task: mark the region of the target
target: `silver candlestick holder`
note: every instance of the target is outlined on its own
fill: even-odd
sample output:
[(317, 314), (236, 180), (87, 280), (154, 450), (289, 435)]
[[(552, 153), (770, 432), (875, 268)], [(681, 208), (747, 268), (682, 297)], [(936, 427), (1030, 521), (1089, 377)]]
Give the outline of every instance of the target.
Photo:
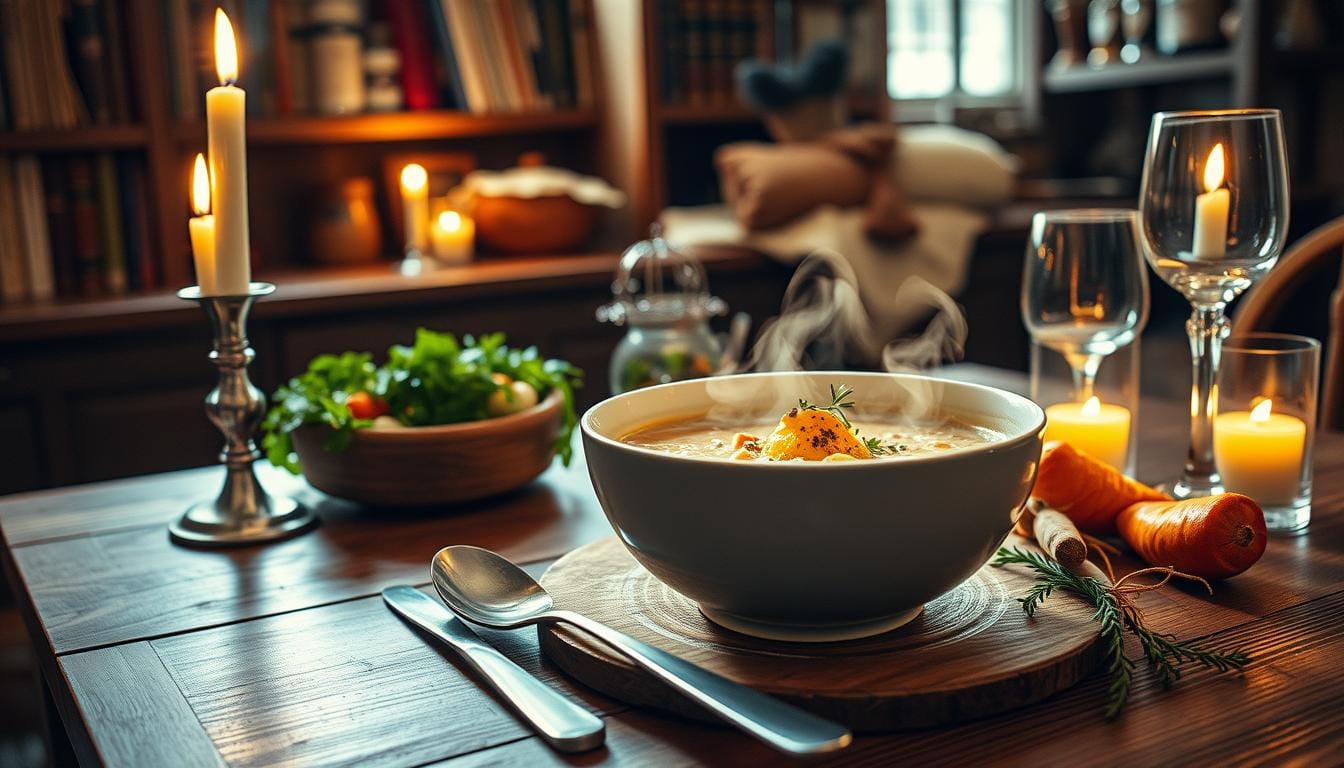
[(319, 519), (293, 498), (269, 495), (257, 480), (253, 464), (261, 456), (252, 438), (266, 411), (266, 397), (248, 378), (247, 367), (256, 356), (247, 339), (246, 324), (254, 300), (275, 292), (274, 284), (253, 282), (246, 295), (204, 296), (198, 285), (179, 290), (179, 298), (200, 303), (213, 327), (213, 349), (209, 357), (219, 371), (219, 384), (205, 397), (205, 413), (226, 438), (219, 460), (226, 466), (226, 479), (217, 499), (196, 503), (168, 528), (172, 539), (181, 544), (211, 547), (246, 545), (294, 536), (315, 527)]

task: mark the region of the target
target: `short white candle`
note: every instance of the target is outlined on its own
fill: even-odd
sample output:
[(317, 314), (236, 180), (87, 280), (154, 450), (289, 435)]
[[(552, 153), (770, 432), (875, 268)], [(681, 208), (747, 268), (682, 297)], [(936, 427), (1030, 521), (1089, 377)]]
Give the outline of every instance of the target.
[(233, 27), (223, 10), (217, 8), (215, 18), (215, 60), (220, 86), (210, 89), (206, 96), (207, 139), (215, 221), (217, 290), (223, 295), (241, 295), (248, 293), (250, 280), (248, 203), (245, 130), (245, 92), (233, 84), (238, 78), (237, 47)]
[(441, 211), (432, 225), (430, 231), (434, 255), (437, 260), (447, 263), (462, 263), (472, 260), (474, 249), (475, 226), (473, 220), (453, 210)]
[(1225, 158), (1223, 146), (1220, 142), (1211, 151), (1205, 165), (1203, 180), (1206, 192), (1196, 197), (1192, 252), (1195, 258), (1221, 257), (1226, 254), (1227, 226), (1230, 202), (1230, 191), (1222, 186), (1225, 176)]
[(425, 252), (428, 244), (426, 234), (429, 216), (428, 197), (428, 176), (424, 167), (415, 162), (404, 167), (400, 176), (405, 234), (405, 246), (407, 251)]
[(1051, 405), (1045, 409), (1046, 417), (1045, 441), (1057, 441), (1066, 442), (1076, 449), (1125, 472), (1127, 463), (1131, 415), (1128, 409), (1118, 405), (1100, 403), (1099, 399), (1094, 396), (1083, 403), (1074, 402)]
[(1221, 413), (1216, 417), (1214, 427), (1214, 448), (1215, 462), (1226, 490), (1246, 494), (1264, 506), (1282, 506), (1291, 504), (1299, 492), (1306, 435), (1306, 425), (1301, 419), (1286, 414), (1272, 413), (1272, 400), (1264, 399), (1250, 411)]
[(218, 295), (215, 262), (216, 242), (215, 219), (210, 213), (210, 185), (209, 176), (204, 156), (198, 152), (194, 166), (191, 197), (194, 216), (189, 219), (189, 230), (194, 264), (199, 288), (203, 295)]

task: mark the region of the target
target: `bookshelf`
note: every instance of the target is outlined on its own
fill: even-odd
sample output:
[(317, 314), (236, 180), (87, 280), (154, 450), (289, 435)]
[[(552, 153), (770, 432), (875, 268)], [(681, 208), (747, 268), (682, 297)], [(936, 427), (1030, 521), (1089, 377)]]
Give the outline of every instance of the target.
[[(523, 112), (484, 113), (439, 109), (328, 116), (313, 114), (248, 116), (250, 177), (261, 180), (281, 178), (289, 182), (282, 188), (254, 182), (251, 186), (253, 264), (259, 275), (278, 272), (291, 276), (324, 271), (303, 250), (304, 238), (286, 230), (306, 226), (304, 199), (296, 190), (311, 190), (340, 181), (332, 173), (368, 177), (375, 181), (385, 243), (393, 243), (396, 224), (388, 220), (382, 164), (387, 155), (465, 150), (478, 158), (477, 167), (506, 167), (525, 151), (541, 149), (552, 163), (592, 173), (602, 110), (602, 92), (597, 88), (582, 106)], [(166, 293), (193, 281), (186, 224), (188, 168), (195, 153), (204, 150), (207, 134), (202, 120), (181, 118), (174, 100), (183, 90), (180, 77), (195, 77), (197, 72), (180, 73), (181, 54), (169, 45), (171, 0), (95, 0), (94, 6), (120, 26), (121, 43), (109, 52), (126, 81), (132, 115), (125, 122), (88, 124), (62, 129), (0, 130), (0, 156), (38, 155), (38, 159), (109, 155), (130, 157), (143, 167), (147, 230), (143, 245), (160, 271), (149, 293)], [(127, 312), (134, 312), (135, 290), (92, 297), (60, 296), (54, 300), (22, 300), (26, 304), (77, 305), (87, 300), (107, 309), (127, 300)], [(600, 72), (597, 45), (588, 45), (586, 66), (595, 74)], [(594, 25), (588, 0), (579, 0), (587, 10), (588, 26)], [(194, 80), (187, 92), (203, 101), (204, 93), (195, 93)], [(422, 30), (433, 51), (433, 31)], [(242, 85), (249, 88), (245, 70)], [(249, 98), (261, 95), (249, 89)]]
[[(253, 119), (248, 121), (247, 134), (250, 145), (343, 143), (380, 143), (462, 138), (484, 138), (493, 136), (593, 129), (598, 123), (598, 110), (583, 108), (530, 113), (508, 113), (493, 115), (479, 115), (453, 110), (436, 110), (367, 114), (334, 117), (302, 116)], [(182, 122), (174, 126), (173, 133), (178, 143), (200, 145), (206, 140), (205, 124), (198, 122)]]

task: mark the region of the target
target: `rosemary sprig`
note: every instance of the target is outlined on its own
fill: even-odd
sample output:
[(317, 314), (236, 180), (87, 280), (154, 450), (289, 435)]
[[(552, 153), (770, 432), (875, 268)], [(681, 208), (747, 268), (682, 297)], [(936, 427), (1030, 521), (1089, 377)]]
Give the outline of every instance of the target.
[[(830, 412), (858, 437), (859, 431), (854, 428), (845, 411), (855, 408), (853, 397), (855, 390), (844, 383), (838, 386), (830, 385), (831, 404), (827, 405), (814, 404), (805, 399), (798, 399), (799, 410), (820, 410)], [(875, 456), (901, 453), (906, 449), (903, 445), (883, 443), (878, 437), (860, 438), (869, 451)]]
[(854, 408), (852, 397), (854, 390), (843, 383), (838, 387), (833, 384), (829, 386), (832, 402), (828, 405), (813, 404), (805, 399), (799, 399), (798, 406), (800, 410), (821, 410), (830, 412), (834, 415), (848, 428), (852, 429), (852, 425), (844, 411)]
[(1181, 676), (1180, 663), (1192, 662), (1221, 671), (1240, 670), (1250, 661), (1249, 655), (1239, 650), (1221, 652), (1205, 650), (1192, 643), (1177, 640), (1173, 635), (1154, 632), (1147, 627), (1139, 610), (1126, 596), (1117, 593), (1108, 585), (1094, 578), (1073, 574), (1048, 556), (1012, 547), (998, 549), (992, 564), (997, 566), (1019, 564), (1028, 566), (1036, 572), (1036, 581), (1020, 601), (1027, 616), (1034, 616), (1036, 611), (1055, 590), (1071, 592), (1087, 600), (1095, 609), (1092, 618), (1100, 624), (1100, 634), (1106, 648), (1107, 666), (1112, 679), (1108, 689), (1110, 700), (1104, 716), (1108, 719), (1115, 718), (1123, 708), (1130, 694), (1136, 663), (1124, 653), (1124, 633), (1128, 631), (1138, 638), (1145, 659), (1163, 688), (1170, 688)]

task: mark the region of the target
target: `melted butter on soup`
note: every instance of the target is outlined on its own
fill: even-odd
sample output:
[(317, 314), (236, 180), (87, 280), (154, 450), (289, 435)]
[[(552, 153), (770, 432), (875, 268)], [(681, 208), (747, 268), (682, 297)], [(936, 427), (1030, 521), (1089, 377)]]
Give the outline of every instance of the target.
[(932, 423), (904, 424), (865, 418), (850, 419), (851, 430), (826, 411), (791, 409), (775, 425), (765, 421), (731, 425), (698, 416), (661, 420), (639, 428), (621, 438), (624, 443), (683, 456), (775, 461), (840, 461), (897, 458), (928, 454), (991, 442), (1003, 437), (990, 429), (968, 425), (953, 417)]

